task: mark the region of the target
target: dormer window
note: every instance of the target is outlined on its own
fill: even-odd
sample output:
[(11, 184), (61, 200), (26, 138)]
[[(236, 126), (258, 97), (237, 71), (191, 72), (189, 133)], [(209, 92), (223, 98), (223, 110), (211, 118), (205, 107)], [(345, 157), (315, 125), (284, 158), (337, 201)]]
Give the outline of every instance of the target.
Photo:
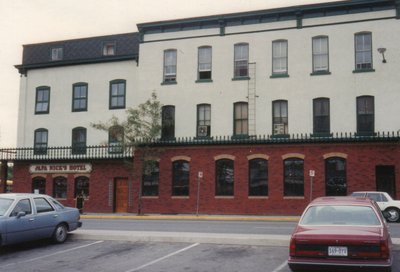
[(51, 60), (54, 61), (58, 61), (63, 59), (63, 47), (55, 47), (51, 49)]
[(115, 51), (116, 46), (115, 42), (108, 42), (103, 45), (103, 56), (111, 56), (115, 55), (115, 53), (116, 49)]

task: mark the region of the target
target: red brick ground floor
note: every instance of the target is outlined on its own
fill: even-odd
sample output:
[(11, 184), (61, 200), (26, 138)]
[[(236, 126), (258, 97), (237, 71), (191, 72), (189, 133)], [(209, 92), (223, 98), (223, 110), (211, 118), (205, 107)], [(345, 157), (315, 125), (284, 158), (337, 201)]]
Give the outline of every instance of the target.
[[(379, 190), (388, 191), (393, 197), (400, 197), (400, 144), (396, 142), (356, 142), (348, 143), (221, 145), (192, 145), (163, 147), (156, 155), (142, 156), (138, 151), (133, 161), (116, 160), (19, 161), (14, 162), (14, 177), (13, 192), (27, 192), (36, 191), (52, 195), (67, 205), (75, 206), (77, 197), (82, 194), (84, 198), (84, 212), (105, 213), (117, 212), (167, 214), (235, 214), (262, 215), (299, 215), (312, 198), (328, 195), (346, 195), (358, 190)], [(141, 169), (143, 161), (153, 161), (152, 167), (143, 174)]]

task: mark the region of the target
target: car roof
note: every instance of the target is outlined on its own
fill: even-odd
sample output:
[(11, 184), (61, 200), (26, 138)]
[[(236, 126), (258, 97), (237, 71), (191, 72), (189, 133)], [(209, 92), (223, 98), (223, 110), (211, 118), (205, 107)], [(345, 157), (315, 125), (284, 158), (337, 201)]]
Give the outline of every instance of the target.
[(335, 197), (331, 196), (333, 197), (321, 197), (314, 200), (309, 204), (312, 205), (370, 205), (372, 204), (372, 200), (368, 198), (358, 197), (345, 196)]
[(356, 191), (354, 192), (352, 193), (385, 193), (387, 192), (379, 191)]
[(39, 196), (47, 196), (42, 194), (26, 193), (1, 193), (0, 196), (0, 198), (19, 198)]

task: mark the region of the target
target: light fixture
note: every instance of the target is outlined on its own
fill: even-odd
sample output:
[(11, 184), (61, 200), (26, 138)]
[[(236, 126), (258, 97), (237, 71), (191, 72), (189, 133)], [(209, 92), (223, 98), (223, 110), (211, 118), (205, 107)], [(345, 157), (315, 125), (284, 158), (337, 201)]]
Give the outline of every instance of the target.
[(385, 55), (384, 55), (386, 51), (386, 48), (379, 48), (377, 49), (380, 54), (382, 54), (382, 62), (385, 63), (387, 62), (385, 58)]

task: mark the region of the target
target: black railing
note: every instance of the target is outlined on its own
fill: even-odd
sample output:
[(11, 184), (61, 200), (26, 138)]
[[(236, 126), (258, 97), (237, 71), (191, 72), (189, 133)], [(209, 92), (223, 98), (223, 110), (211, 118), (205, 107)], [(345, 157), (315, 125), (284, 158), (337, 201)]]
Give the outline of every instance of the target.
[(185, 137), (170, 139), (159, 139), (145, 140), (137, 139), (134, 145), (110, 145), (78, 147), (62, 147), (18, 148), (4, 148), (0, 149), (0, 160), (14, 161), (15, 160), (76, 160), (99, 159), (126, 159), (133, 158), (135, 146), (148, 146), (152, 147), (161, 146), (180, 146), (203, 145), (229, 145), (252, 144), (301, 144), (324, 143), (340, 143), (363, 142), (396, 142), (400, 143), (400, 131), (395, 132), (379, 132), (368, 135), (359, 135), (356, 133), (339, 133), (324, 135), (299, 134), (289, 135), (268, 135), (246, 136), (241, 135), (240, 137), (228, 136), (200, 137)]

